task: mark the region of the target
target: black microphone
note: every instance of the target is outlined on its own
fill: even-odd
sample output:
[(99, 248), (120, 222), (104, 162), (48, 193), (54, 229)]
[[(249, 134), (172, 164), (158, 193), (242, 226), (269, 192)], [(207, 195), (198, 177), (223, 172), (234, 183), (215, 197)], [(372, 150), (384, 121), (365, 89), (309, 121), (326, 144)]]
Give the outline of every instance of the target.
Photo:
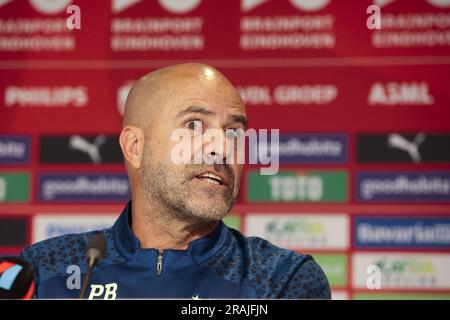
[(103, 234), (96, 234), (91, 240), (87, 248), (86, 255), (87, 260), (88, 268), (79, 297), (81, 299), (85, 298), (86, 291), (91, 275), (93, 269), (98, 263), (101, 260), (105, 257), (106, 249), (106, 240)]
[(32, 266), (26, 261), (18, 257), (0, 257), (0, 299), (31, 299), (35, 292), (35, 280)]

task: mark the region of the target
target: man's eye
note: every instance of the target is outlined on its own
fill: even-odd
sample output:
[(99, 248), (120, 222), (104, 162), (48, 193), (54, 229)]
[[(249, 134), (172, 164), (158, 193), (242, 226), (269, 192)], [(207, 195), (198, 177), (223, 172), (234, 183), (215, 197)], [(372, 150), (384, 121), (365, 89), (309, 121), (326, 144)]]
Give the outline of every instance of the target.
[(201, 132), (202, 130), (202, 126), (203, 124), (201, 120), (194, 120), (190, 121), (186, 124), (187, 128), (196, 132)]

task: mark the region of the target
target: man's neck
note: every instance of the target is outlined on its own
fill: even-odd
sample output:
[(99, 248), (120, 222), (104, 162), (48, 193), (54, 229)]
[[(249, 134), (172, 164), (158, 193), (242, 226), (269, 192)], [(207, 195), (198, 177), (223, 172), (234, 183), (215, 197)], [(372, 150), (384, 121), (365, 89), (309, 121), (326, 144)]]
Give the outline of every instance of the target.
[(157, 249), (161, 252), (166, 249), (186, 250), (190, 242), (203, 237), (213, 231), (219, 222), (215, 221), (206, 223), (191, 223), (184, 221), (177, 220), (171, 215), (166, 212), (162, 212), (160, 208), (151, 207), (139, 201), (132, 202), (132, 223), (131, 228), (136, 237), (139, 239), (141, 248), (153, 248)]

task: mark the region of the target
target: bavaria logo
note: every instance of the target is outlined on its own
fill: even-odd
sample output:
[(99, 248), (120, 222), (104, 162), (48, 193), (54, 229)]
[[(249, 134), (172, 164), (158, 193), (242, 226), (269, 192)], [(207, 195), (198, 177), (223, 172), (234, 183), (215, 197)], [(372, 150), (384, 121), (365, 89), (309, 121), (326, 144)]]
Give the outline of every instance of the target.
[(412, 248), (430, 249), (435, 248), (448, 248), (450, 245), (450, 218), (446, 217), (388, 217), (357, 217), (355, 221), (355, 247), (360, 249), (365, 248), (379, 248), (383, 247)]

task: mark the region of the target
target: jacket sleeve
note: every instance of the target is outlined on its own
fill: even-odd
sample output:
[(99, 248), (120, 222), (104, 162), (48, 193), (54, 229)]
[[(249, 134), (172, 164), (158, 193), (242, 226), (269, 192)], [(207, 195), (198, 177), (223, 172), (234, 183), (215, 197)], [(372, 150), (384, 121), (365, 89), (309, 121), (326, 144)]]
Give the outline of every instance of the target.
[(321, 267), (311, 258), (306, 260), (298, 266), (295, 273), (291, 277), (278, 297), (282, 299), (331, 299), (331, 290), (327, 279)]

